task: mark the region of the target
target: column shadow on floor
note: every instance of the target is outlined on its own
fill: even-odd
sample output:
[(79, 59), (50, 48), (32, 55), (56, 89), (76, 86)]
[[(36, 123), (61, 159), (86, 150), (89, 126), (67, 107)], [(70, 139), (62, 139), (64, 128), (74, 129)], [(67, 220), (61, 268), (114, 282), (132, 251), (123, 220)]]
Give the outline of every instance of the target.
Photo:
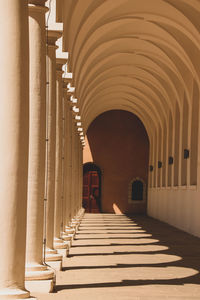
[[(148, 251), (125, 251), (101, 252), (101, 251), (93, 253), (79, 253), (70, 255), (71, 258), (76, 257), (86, 257), (87, 262), (89, 257), (131, 255), (137, 254), (146, 255), (164, 254), (172, 256), (176, 256), (181, 258), (171, 262), (154, 263), (148, 262), (150, 263), (122, 264), (118, 263), (114, 265), (109, 264), (105, 265), (89, 266), (91, 265), (66, 267), (62, 269), (64, 272), (80, 270), (104, 270), (111, 269), (118, 270), (129, 268), (164, 268), (173, 267), (186, 268), (193, 271), (194, 275), (181, 278), (176, 278), (164, 279), (126, 280), (126, 279), (114, 282), (105, 282), (81, 284), (75, 284), (57, 285), (55, 293), (66, 289), (98, 288), (130, 286), (153, 285), (176, 285), (195, 284), (200, 285), (200, 239), (159, 221), (146, 216), (126, 216), (129, 223), (130, 231), (133, 231), (133, 226), (138, 226), (147, 233), (151, 235), (147, 237), (117, 237), (118, 234), (122, 235), (123, 233), (121, 229), (118, 233), (119, 228), (126, 227), (124, 235), (128, 233), (127, 225), (121, 225), (122, 221), (117, 221), (113, 216), (113, 223), (119, 222), (119, 225), (113, 225), (112, 226), (112, 220), (109, 220), (111, 224), (109, 226), (107, 220), (99, 222), (99, 224), (95, 221), (86, 223), (84, 219), (75, 240), (83, 242), (88, 240), (89, 244), (82, 245), (82, 244), (72, 246), (76, 249), (79, 247), (87, 251), (87, 247), (92, 247), (96, 248), (100, 247), (119, 246), (134, 246), (141, 245), (145, 246), (150, 245), (154, 245), (165, 246), (167, 249)], [(109, 231), (109, 227), (113, 231), (106, 233), (97, 232), (92, 234), (96, 234), (95, 238), (82, 238), (82, 234), (90, 236), (89, 229), (91, 225), (91, 232), (96, 225)], [(113, 239), (122, 241), (122, 243), (96, 244), (92, 244), (92, 240), (111, 240)], [(112, 234), (115, 226), (117, 228), (114, 233), (116, 237), (98, 237), (98, 234)], [(144, 239), (149, 239), (149, 243), (144, 244), (134, 243), (134, 240), (139, 240)], [(131, 241), (129, 243), (122, 244), (125, 239)], [(129, 222), (134, 222), (132, 227)], [(151, 240), (155, 240), (155, 242), (150, 242)]]

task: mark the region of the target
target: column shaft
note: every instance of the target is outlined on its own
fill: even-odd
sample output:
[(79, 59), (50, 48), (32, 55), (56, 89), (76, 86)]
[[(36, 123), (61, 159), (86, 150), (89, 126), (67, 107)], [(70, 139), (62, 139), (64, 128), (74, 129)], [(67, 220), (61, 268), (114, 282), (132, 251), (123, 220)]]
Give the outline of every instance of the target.
[(27, 256), (26, 254), (27, 265), (39, 265), (43, 263), (43, 237), (44, 195), (45, 173), (45, 160), (46, 116), (46, 44), (45, 21), (45, 7), (33, 7), (29, 7), (29, 21), (30, 41), (29, 45), (30, 53), (30, 89), (29, 93), (30, 103), (29, 152), (28, 184), (28, 198), (27, 221)]
[(54, 271), (48, 268), (43, 263), (43, 236), (44, 214), (44, 196), (45, 174), (46, 120), (46, 43), (45, 20), (45, 14), (48, 9), (44, 6), (46, 1), (42, 1), (38, 5), (34, 5), (34, 1), (29, 1), (29, 25), (30, 37), (29, 41), (30, 69), (29, 77), (30, 87), (29, 94), (30, 108), (29, 131), (29, 155), (28, 178), (27, 232), (26, 255), (26, 281), (25, 286), (32, 292), (44, 291), (49, 292), (53, 290), (53, 285)]
[(28, 58), (28, 6), (26, 0), (6, 0), (0, 12), (0, 32), (3, 44), (0, 50), (0, 88), (1, 92), (0, 111), (0, 135), (1, 139), (0, 156), (0, 199), (1, 203), (0, 220), (0, 299), (8, 299), (25, 298), (29, 297), (29, 293), (24, 290), (25, 262), (26, 224), (27, 194), (28, 158), (28, 142), (29, 120), (29, 97), (28, 93), (29, 89)]
[(75, 132), (74, 119), (72, 119), (72, 140), (71, 144), (72, 158), (72, 177), (72, 184), (71, 182), (72, 189), (71, 206), (71, 218), (73, 219), (75, 216), (75, 187), (76, 182), (75, 168), (76, 168), (75, 163)]
[(57, 75), (56, 84), (56, 89), (57, 93), (56, 100), (56, 147), (55, 182), (55, 211), (54, 234), (54, 247), (57, 249), (68, 248), (67, 243), (62, 240), (63, 226), (63, 212), (64, 208), (63, 193), (63, 179), (64, 163), (66, 158), (63, 149), (63, 129), (64, 131), (63, 124), (63, 95), (62, 66), (68, 61), (65, 59), (59, 58), (55, 61), (57, 62), (57, 66), (56, 77)]
[(55, 44), (56, 40), (61, 36), (61, 32), (57, 31), (48, 31), (48, 77), (48, 81), (49, 87), (48, 91), (47, 118), (47, 137), (48, 143), (46, 153), (46, 195), (47, 199), (46, 212), (46, 222), (45, 226), (46, 230), (46, 252), (45, 259), (49, 265), (58, 269), (62, 268), (60, 262), (54, 266), (54, 261), (62, 261), (62, 256), (57, 254), (57, 252), (54, 248), (54, 222), (55, 200), (55, 168), (56, 146), (56, 50), (57, 46)]
[(55, 173), (55, 214), (54, 233), (54, 237), (58, 239), (60, 238), (62, 221), (62, 167), (62, 160), (64, 160), (64, 157), (62, 151), (62, 95), (62, 72), (58, 71), (57, 70), (56, 89), (57, 93), (56, 100), (56, 152)]
[(70, 174), (71, 155), (70, 146), (70, 137), (71, 139), (70, 132), (70, 119), (69, 102), (67, 98), (67, 93), (65, 88), (64, 105), (65, 124), (64, 141), (64, 152), (65, 156), (64, 167), (64, 192), (65, 212), (65, 218), (64, 223), (65, 226), (69, 226), (70, 218), (69, 220), (70, 208), (70, 179), (71, 181)]
[(47, 179), (47, 218), (46, 231), (47, 233), (46, 238), (47, 248), (53, 249), (54, 224), (54, 206), (55, 184), (55, 149), (56, 127), (56, 74), (55, 51), (55, 46), (48, 46), (48, 60), (49, 80), (48, 78), (49, 86), (48, 121), (48, 143), (47, 158), (46, 156), (47, 162), (47, 175), (46, 173)]
[(68, 207), (67, 214), (68, 224), (69, 224), (72, 218), (72, 114), (70, 109), (70, 105), (68, 103), (68, 114), (67, 112), (68, 119), (68, 123), (67, 121), (68, 127), (66, 141), (66, 150), (68, 153), (67, 169), (66, 180), (66, 193), (67, 209)]

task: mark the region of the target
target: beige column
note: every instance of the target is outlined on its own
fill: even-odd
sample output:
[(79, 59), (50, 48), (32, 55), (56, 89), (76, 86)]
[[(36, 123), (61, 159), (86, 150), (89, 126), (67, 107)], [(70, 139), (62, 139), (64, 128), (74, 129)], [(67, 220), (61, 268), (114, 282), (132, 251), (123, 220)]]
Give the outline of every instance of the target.
[(63, 208), (62, 177), (62, 164), (64, 164), (65, 157), (65, 153), (63, 153), (63, 131), (62, 133), (63, 127), (63, 86), (62, 75), (63, 73), (62, 68), (64, 64), (66, 64), (67, 60), (61, 58), (56, 60), (56, 89), (57, 93), (56, 98), (56, 150), (55, 173), (55, 208), (54, 231), (54, 249), (68, 249), (68, 243), (63, 240), (61, 236), (63, 232), (63, 215), (64, 206)]
[(81, 205), (82, 207), (81, 202), (81, 142), (79, 141), (78, 149), (79, 153), (79, 175), (78, 173), (79, 179), (79, 196), (78, 203), (79, 201), (78, 206), (79, 216), (81, 213)]
[(73, 222), (76, 219), (77, 207), (76, 208), (77, 202), (77, 189), (78, 185), (77, 178), (77, 139), (76, 124), (74, 120), (73, 125), (73, 158), (72, 162), (73, 164)]
[(76, 144), (75, 127), (75, 122), (73, 117), (72, 119), (72, 140), (71, 144), (72, 158), (72, 166), (71, 170), (72, 174), (72, 185), (71, 183), (72, 189), (71, 206), (71, 217), (72, 221), (74, 220), (75, 216), (75, 198), (76, 180), (76, 173), (75, 175), (76, 167), (75, 159), (76, 153)]
[(80, 139), (77, 129), (76, 123), (74, 119), (73, 118), (72, 133), (72, 177), (72, 219), (71, 226), (76, 228), (77, 229), (78, 229), (79, 221), (77, 214), (78, 214), (78, 208), (77, 210), (78, 204), (78, 193), (77, 193), (79, 188), (78, 175), (78, 139)]
[(7, 0), (2, 2), (0, 13), (0, 31), (2, 42), (0, 49), (0, 89), (1, 93), (0, 108), (0, 136), (1, 140), (0, 153), (0, 230), (0, 299), (21, 299), (29, 297), (29, 292), (25, 290), (24, 286), (25, 270), (26, 219), (27, 199), (28, 152), (29, 114), (29, 84), (28, 61), (29, 57), (28, 48), (28, 5), (26, 0)]
[(77, 132), (77, 127), (75, 123), (76, 129), (76, 180), (77, 184), (76, 195), (76, 213), (75, 211), (76, 218), (79, 218), (79, 199), (80, 195), (79, 191), (80, 185), (79, 170), (80, 162), (80, 157), (79, 148), (80, 138), (78, 130)]
[[(75, 230), (70, 226), (71, 218), (71, 203), (72, 189), (71, 191), (72, 185), (72, 178), (71, 173), (72, 163), (71, 158), (72, 160), (71, 136), (72, 124), (72, 113), (71, 109), (70, 96), (67, 92), (66, 85), (65, 88), (65, 139), (64, 152), (66, 157), (65, 162), (64, 184), (64, 190), (65, 212), (65, 217), (63, 238), (67, 240), (71, 240), (75, 233)], [(68, 82), (65, 78), (64, 82), (65, 86)]]
[(49, 292), (53, 290), (53, 284), (54, 272), (43, 264), (43, 241), (44, 195), (45, 172), (46, 118), (46, 43), (45, 20), (45, 14), (47, 10), (45, 6), (46, 0), (39, 0), (35, 6), (35, 1), (29, 0), (29, 30), (30, 34), (29, 43), (30, 65), (29, 79), (30, 83), (29, 98), (30, 106), (29, 113), (30, 117), (29, 122), (29, 155), (28, 178), (27, 228), (26, 271), (26, 288), (34, 292)]
[(71, 122), (72, 114), (70, 104), (70, 95), (68, 95), (67, 90), (68, 79), (64, 79), (63, 83), (64, 91), (64, 112), (65, 124), (64, 145), (64, 158), (65, 156), (64, 163), (64, 174), (63, 182), (64, 186), (63, 193), (64, 199), (65, 206), (64, 204), (65, 209), (64, 214), (64, 228), (63, 226), (64, 231), (62, 235), (63, 238), (68, 241), (71, 241), (72, 237), (73, 237), (75, 232), (74, 229), (70, 228), (69, 224), (71, 220), (70, 213), (71, 215), (71, 179), (72, 181), (71, 174)]
[(77, 213), (76, 215), (79, 220), (80, 218), (80, 137), (78, 134), (77, 141), (77, 181), (78, 185), (77, 194)]
[(63, 113), (64, 121), (63, 126), (64, 130), (63, 135), (63, 153), (64, 157), (63, 168), (63, 195), (64, 209), (65, 209), (63, 213), (63, 231), (65, 231), (65, 228), (68, 224), (69, 203), (69, 186), (70, 188), (68, 177), (68, 169), (70, 157), (69, 146), (69, 99), (68, 101), (69, 96), (67, 94), (67, 84), (68, 84), (64, 78), (63, 81), (63, 109), (64, 109)]
[(76, 217), (79, 218), (79, 210), (80, 190), (79, 192), (80, 186), (80, 176), (79, 178), (80, 170), (80, 157), (79, 148), (80, 138), (78, 133), (77, 135), (77, 186), (78, 184), (77, 191), (77, 202), (76, 200), (77, 204), (76, 203), (77, 210)]
[(77, 166), (78, 189), (77, 202), (77, 219), (81, 220), (82, 218), (82, 161), (81, 154), (82, 144), (80, 139), (80, 135), (79, 137), (78, 135), (77, 144), (78, 159)]
[(83, 186), (83, 150), (82, 152), (83, 146), (81, 142), (79, 142), (79, 215), (81, 219), (83, 215), (82, 202), (82, 196), (83, 190), (82, 192)]
[(57, 47), (55, 44), (58, 38), (62, 35), (60, 31), (54, 31), (49, 29), (47, 43), (48, 41), (48, 60), (47, 64), (48, 68), (48, 74), (47, 74), (49, 86), (47, 97), (48, 97), (48, 113), (47, 130), (47, 134), (48, 144), (46, 154), (46, 195), (47, 199), (46, 220), (46, 252), (45, 259), (50, 266), (60, 269), (62, 266), (53, 262), (57, 261), (62, 261), (62, 256), (57, 254), (57, 252), (54, 248), (53, 241), (54, 243), (54, 220), (55, 198), (55, 163), (56, 129), (56, 54), (55, 52)]

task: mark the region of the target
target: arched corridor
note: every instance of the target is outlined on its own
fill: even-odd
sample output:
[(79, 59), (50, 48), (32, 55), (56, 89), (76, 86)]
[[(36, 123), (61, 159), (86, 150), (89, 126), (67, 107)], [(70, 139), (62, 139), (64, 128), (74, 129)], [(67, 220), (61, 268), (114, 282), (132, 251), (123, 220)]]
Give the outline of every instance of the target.
[[(0, 51), (0, 229), (0, 300), (32, 299), (39, 293), (38, 299), (71, 298), (98, 298), (113, 298), (113, 291), (120, 299), (196, 299), (200, 299), (199, 288), (200, 188), (200, 32), (200, 0), (7, 0), (1, 2), (0, 19), (1, 46)], [(92, 165), (95, 169), (85, 172), (84, 167)]]

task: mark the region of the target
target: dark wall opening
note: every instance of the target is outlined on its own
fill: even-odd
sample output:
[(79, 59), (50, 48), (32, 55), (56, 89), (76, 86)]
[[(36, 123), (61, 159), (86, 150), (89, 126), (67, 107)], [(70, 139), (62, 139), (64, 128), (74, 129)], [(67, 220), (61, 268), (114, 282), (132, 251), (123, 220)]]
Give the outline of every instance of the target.
[(141, 178), (145, 185), (147, 185), (148, 177), (149, 144), (149, 142), (147, 134), (143, 124), (137, 116), (129, 112), (121, 110), (111, 110), (100, 115), (92, 122), (87, 131), (87, 136), (94, 161), (94, 163), (101, 167), (102, 173), (102, 184), (101, 207), (103, 212), (130, 213), (146, 213), (146, 198), (140, 201), (133, 201), (131, 187), (134, 178)]
[(101, 170), (96, 164), (92, 163), (87, 163), (83, 165), (83, 204), (82, 204), (85, 209), (86, 213), (100, 213), (101, 211)]
[(142, 201), (144, 200), (143, 193), (144, 191), (143, 182), (139, 180), (135, 180), (134, 182), (133, 180), (132, 187), (132, 195), (131, 200), (136, 201)]

